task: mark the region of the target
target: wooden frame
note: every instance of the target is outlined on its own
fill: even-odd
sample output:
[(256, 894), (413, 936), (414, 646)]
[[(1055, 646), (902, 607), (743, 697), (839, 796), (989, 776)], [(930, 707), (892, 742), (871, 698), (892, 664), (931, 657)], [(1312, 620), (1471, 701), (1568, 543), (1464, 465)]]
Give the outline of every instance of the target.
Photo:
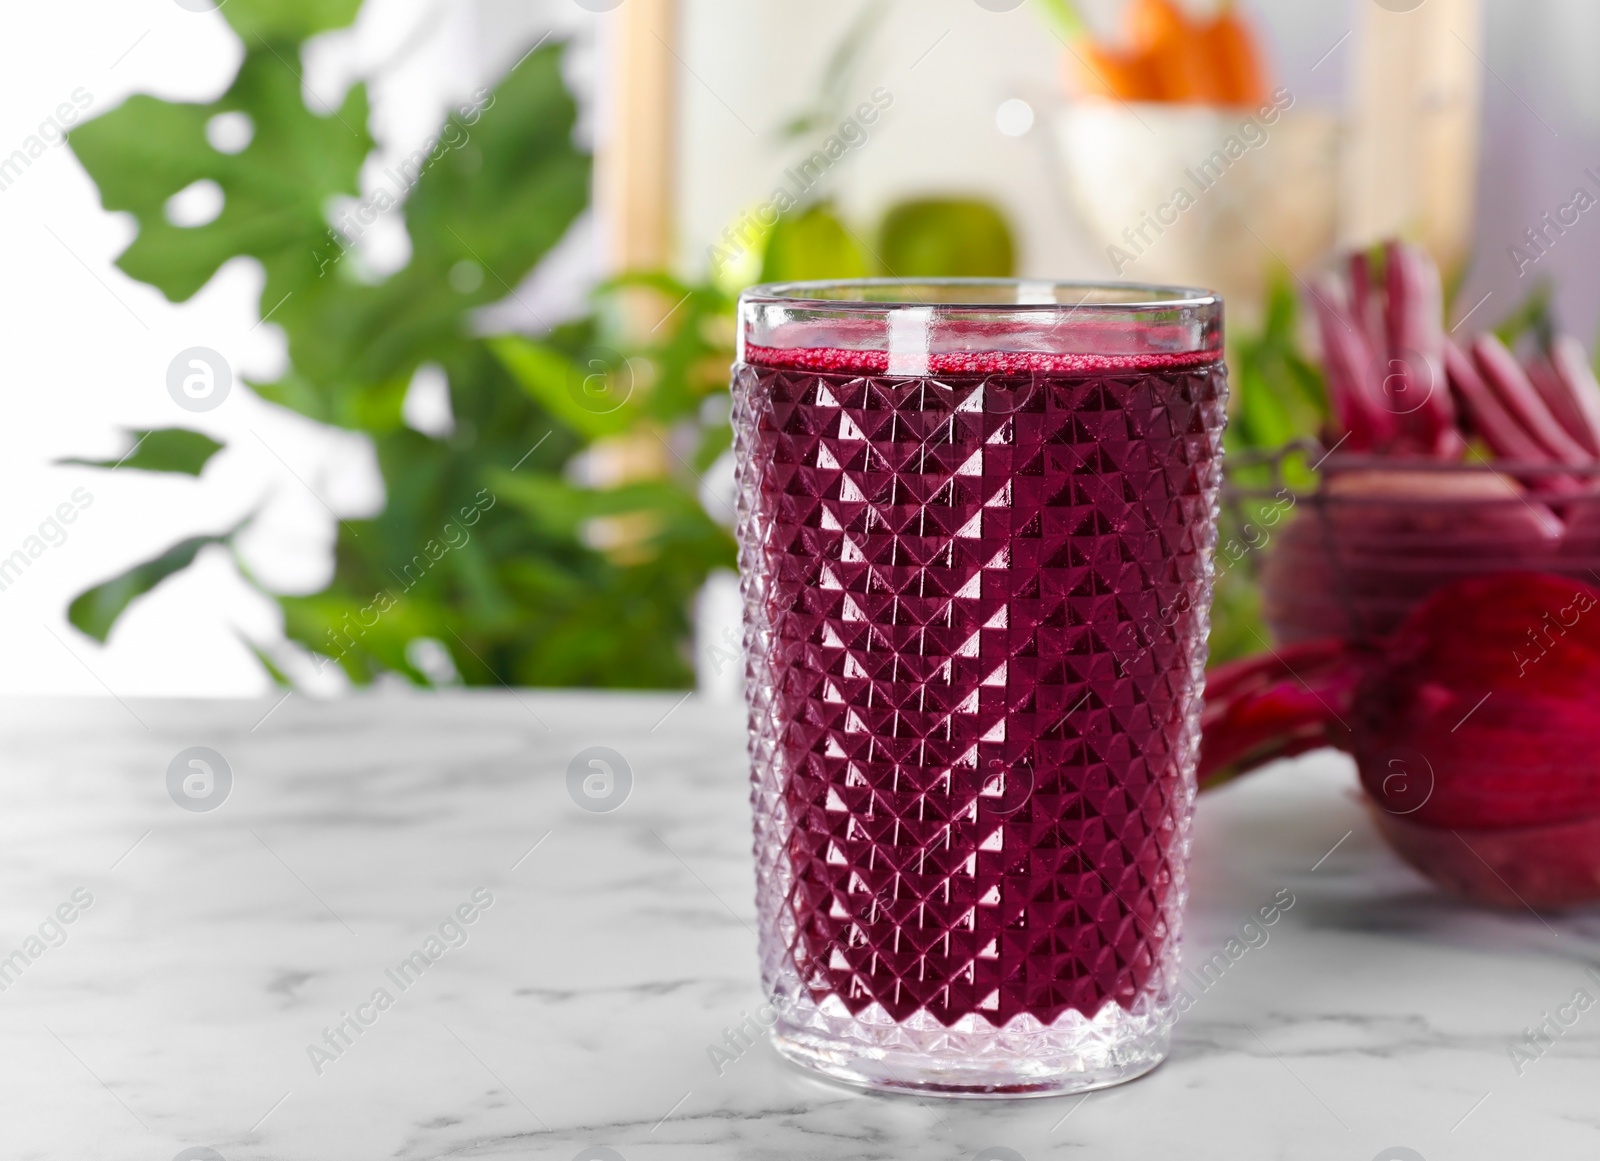
[(1350, 102), (1350, 128), (1343, 169), (1341, 243), (1360, 247), (1397, 234), (1424, 244), (1447, 273), (1458, 270), (1469, 256), (1474, 218), (1484, 73), (1482, 0), (1427, 0), (1407, 11), (1393, 11), (1410, 0), (1394, 0), (1388, 5), (1359, 0)]
[(601, 121), (596, 163), (595, 202), (608, 271), (668, 268), (673, 257), (673, 177), (676, 129), (675, 84), (680, 64), (676, 56), (678, 0), (627, 0), (603, 18), (601, 84), (607, 88), (600, 102)]

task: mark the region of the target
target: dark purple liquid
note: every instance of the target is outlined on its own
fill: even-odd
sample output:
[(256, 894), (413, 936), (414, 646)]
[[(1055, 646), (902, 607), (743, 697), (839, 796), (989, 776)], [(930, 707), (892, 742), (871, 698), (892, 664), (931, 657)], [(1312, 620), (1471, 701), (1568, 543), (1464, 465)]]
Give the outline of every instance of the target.
[(746, 585), (760, 892), (779, 918), (767, 959), (788, 958), (817, 1001), (832, 993), (856, 1014), (875, 1001), (898, 1020), (924, 1009), (946, 1025), (974, 1012), (999, 1026), (1025, 1012), (1048, 1024), (1070, 1008), (1091, 1017), (1110, 1000), (1127, 1007), (1148, 985), (1176, 924), (1184, 868), (1225, 396), (1225, 371), (1213, 356), (1138, 357), (969, 356), (925, 379), (890, 378), (858, 352), (749, 350), (734, 379), (741, 464), (741, 563)]

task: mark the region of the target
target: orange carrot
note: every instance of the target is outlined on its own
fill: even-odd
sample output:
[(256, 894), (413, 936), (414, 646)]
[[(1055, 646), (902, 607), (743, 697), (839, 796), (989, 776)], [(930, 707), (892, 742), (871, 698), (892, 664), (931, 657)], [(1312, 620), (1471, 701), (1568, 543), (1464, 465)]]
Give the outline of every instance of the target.
[(1190, 26), (1186, 14), (1171, 0), (1132, 0), (1127, 9), (1126, 20), (1135, 48), (1151, 49), (1171, 39), (1181, 40), (1187, 37)]
[(1075, 8), (1066, 0), (1048, 0), (1045, 7), (1067, 31), (1073, 43), (1065, 63), (1070, 88), (1085, 95), (1127, 101), (1156, 101), (1218, 105), (1256, 104), (1267, 100), (1263, 68), (1251, 28), (1235, 10), (1232, 0), (1223, 0), (1219, 15), (1208, 21), (1192, 21), (1175, 0), (1131, 0), (1126, 12), (1131, 48), (1109, 47), (1089, 40)]
[(1254, 105), (1266, 102), (1268, 94), (1259, 55), (1251, 29), (1230, 3), (1225, 5), (1216, 19), (1199, 30), (1199, 37), (1219, 83), (1217, 100), (1223, 104)]
[(1109, 49), (1083, 39), (1064, 59), (1071, 87), (1085, 95), (1127, 101), (1153, 101), (1162, 99), (1162, 93), (1150, 61), (1142, 54)]
[(1172, 0), (1134, 0), (1129, 10), (1129, 23), (1136, 51), (1141, 50), (1150, 57), (1163, 100), (1180, 102), (1217, 103), (1221, 89), (1216, 71), (1196, 28)]

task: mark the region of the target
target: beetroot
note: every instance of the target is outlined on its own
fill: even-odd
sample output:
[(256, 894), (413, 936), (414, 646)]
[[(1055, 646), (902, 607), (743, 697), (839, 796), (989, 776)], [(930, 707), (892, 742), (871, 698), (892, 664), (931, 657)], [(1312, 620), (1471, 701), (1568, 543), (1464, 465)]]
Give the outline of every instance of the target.
[(1495, 335), (1480, 335), (1458, 348), (1445, 334), (1438, 272), (1421, 249), (1394, 241), (1355, 255), (1313, 289), (1329, 408), (1320, 486), (1278, 532), (1261, 570), (1262, 611), (1280, 649), (1212, 672), (1199, 762), (1207, 785), (1276, 758), (1331, 744), (1354, 754), (1381, 830), (1403, 856), (1449, 889), (1489, 902), (1569, 903), (1600, 897), (1600, 610), (1600, 593), (1578, 577), (1600, 580), (1600, 385), (1579, 344), (1540, 319), (1523, 363)]
[(1481, 831), (1449, 830), (1420, 826), (1403, 817), (1374, 807), (1372, 812), (1379, 829), (1394, 850), (1419, 871), (1450, 892), (1476, 902), (1513, 908), (1528, 906), (1561, 907), (1589, 902), (1600, 896), (1600, 818), (1586, 818), (1574, 822)]
[(1561, 542), (1563, 526), (1553, 511), (1511, 477), (1482, 469), (1432, 470), (1405, 467), (1417, 460), (1394, 459), (1395, 467), (1348, 470), (1337, 460), (1329, 460), (1322, 489), (1282, 531), (1264, 563), (1261, 576), (1264, 616), (1279, 641), (1298, 642), (1331, 635), (1361, 639), (1390, 632), (1426, 595), (1441, 586), (1466, 577), (1510, 569), (1550, 567)]
[[(1210, 677), (1200, 761), (1200, 781), (1209, 787), (1272, 759), (1329, 744), (1355, 756), (1366, 793), (1383, 818), (1382, 829), (1404, 856), (1446, 886), (1487, 902), (1508, 902), (1482, 883), (1497, 881), (1528, 904), (1564, 904), (1600, 897), (1600, 781), (1600, 589), (1568, 579), (1536, 573), (1506, 573), (1449, 584), (1425, 600), (1394, 633), (1366, 650), (1339, 639), (1308, 643), (1218, 668)], [(1500, 863), (1487, 881), (1482, 874), (1487, 853)]]
[(1567, 821), (1600, 813), (1600, 611), (1600, 591), (1577, 581), (1541, 574), (1505, 574), (1460, 583), (1438, 591), (1386, 642), (1375, 663), (1366, 665), (1351, 704), (1351, 752), (1370, 759), (1363, 767), (1363, 783), (1376, 800), (1384, 803), (1382, 754), (1410, 748), (1426, 757), (1436, 780), (1435, 793), (1409, 814), (1416, 823), (1439, 827), (1498, 828)]

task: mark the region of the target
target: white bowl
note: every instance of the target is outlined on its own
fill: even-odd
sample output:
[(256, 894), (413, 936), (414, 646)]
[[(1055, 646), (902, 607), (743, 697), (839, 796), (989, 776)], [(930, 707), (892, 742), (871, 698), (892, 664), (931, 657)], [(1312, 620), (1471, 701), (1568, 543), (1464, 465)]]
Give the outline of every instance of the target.
[(1255, 314), (1272, 269), (1285, 266), (1295, 271), (1321, 259), (1335, 243), (1339, 174), (1340, 124), (1334, 114), (1314, 109), (1283, 109), (1271, 126), (1253, 109), (1093, 100), (1064, 107), (1055, 120), (1055, 137), (1068, 193), (1111, 273), (1121, 278), (1199, 286), (1223, 292), (1234, 313)]

